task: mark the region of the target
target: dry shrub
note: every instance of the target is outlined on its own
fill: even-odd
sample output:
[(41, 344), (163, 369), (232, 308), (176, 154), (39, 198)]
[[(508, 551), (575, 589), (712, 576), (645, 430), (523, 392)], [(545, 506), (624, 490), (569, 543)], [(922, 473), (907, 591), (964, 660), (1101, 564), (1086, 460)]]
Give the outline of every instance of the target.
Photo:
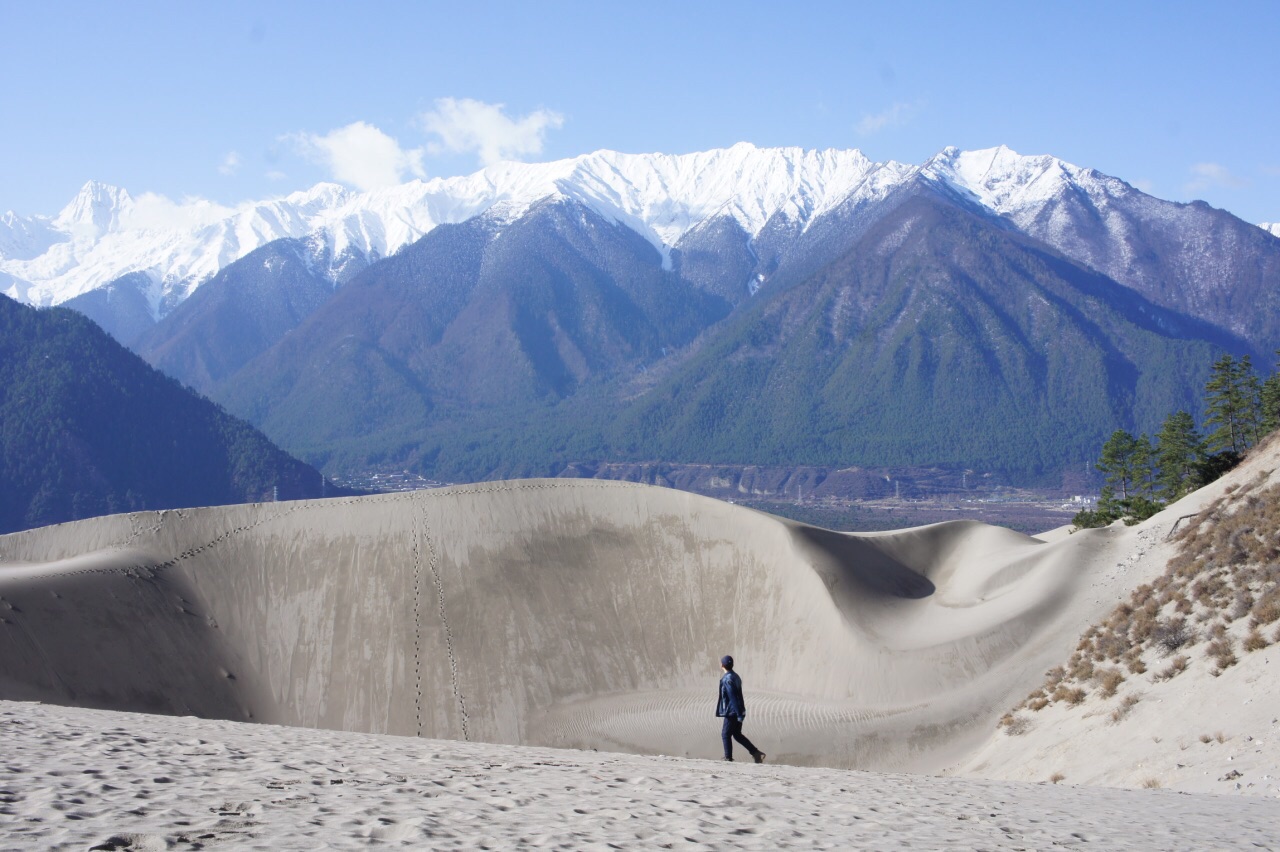
[(1230, 613), (1230, 620), (1234, 621), (1241, 619), (1250, 614), (1256, 602), (1254, 597), (1248, 590), (1242, 589), (1236, 593)]
[(1269, 645), (1266, 639), (1257, 629), (1253, 629), (1243, 638), (1242, 645), (1244, 651), (1251, 652), (1264, 649)]
[(1225, 655), (1216, 657), (1217, 668), (1211, 672), (1215, 677), (1220, 675), (1228, 668), (1237, 664), (1239, 660), (1233, 652), (1229, 652)]
[(1189, 615), (1193, 610), (1193, 602), (1180, 592), (1176, 599), (1175, 608), (1175, 612), (1185, 615)]
[(1206, 744), (1210, 743), (1213, 739), (1211, 735), (1207, 734), (1202, 734), (1199, 738), (1199, 742)]
[(1173, 577), (1181, 579), (1193, 576), (1197, 573), (1196, 558), (1187, 552), (1188, 541), (1183, 540), (1184, 549), (1169, 560), (1167, 569)]
[(1165, 669), (1153, 676), (1153, 679), (1159, 681), (1166, 681), (1171, 679), (1187, 669), (1189, 662), (1189, 658), (1185, 655), (1179, 655), (1173, 659)]
[[(1209, 636), (1216, 643), (1223, 640), (1227, 635), (1227, 625), (1222, 622), (1216, 622), (1209, 628)], [(1211, 644), (1207, 653), (1214, 655), (1216, 651), (1212, 650), (1215, 644)]]
[(1203, 577), (1192, 584), (1191, 591), (1197, 602), (1207, 606), (1212, 605), (1216, 599), (1225, 593), (1228, 588), (1228, 584), (1220, 574), (1216, 572)]
[(1057, 784), (1063, 780), (1067, 777), (1061, 772), (1054, 772), (1049, 778), (1050, 783)]
[(1027, 703), (1027, 708), (1033, 711), (1037, 712), (1045, 708), (1050, 702), (1047, 697), (1040, 697), (1032, 700)]
[(1097, 642), (1097, 660), (1104, 660), (1119, 661), (1126, 652), (1132, 647), (1127, 638), (1127, 631), (1122, 630), (1117, 632), (1110, 632), (1099, 638)]
[(1140, 696), (1132, 692), (1122, 700), (1119, 707), (1113, 711), (1110, 717), (1113, 723), (1117, 723), (1125, 719), (1140, 700)]
[(1280, 619), (1280, 589), (1273, 588), (1256, 600), (1251, 613), (1251, 625), (1256, 628), (1262, 625), (1270, 624)]
[(1064, 684), (1060, 684), (1050, 697), (1053, 702), (1065, 702), (1070, 705), (1077, 705), (1083, 701), (1086, 694), (1085, 690), (1078, 688), (1069, 687)]
[(1214, 735), (1214, 739), (1218, 744), (1222, 744), (1226, 742), (1226, 737), (1224, 733), (1220, 731)]
[(1140, 646), (1135, 646), (1126, 653), (1123, 661), (1131, 674), (1141, 674), (1146, 671), (1146, 667), (1142, 658), (1143, 648)]
[(1109, 698), (1115, 695), (1119, 687), (1125, 680), (1124, 676), (1117, 668), (1099, 669), (1096, 679), (1100, 685), (1102, 697)]
[(998, 724), (1009, 736), (1019, 736), (1024, 734), (1030, 730), (1031, 724), (1029, 719), (1025, 717), (1013, 714), (1006, 714), (1001, 719)]
[(1149, 777), (1143, 781), (1143, 787), (1149, 789), (1158, 789), (1162, 787), (1162, 784), (1160, 780), (1154, 777)]
[(1135, 643), (1144, 643), (1150, 638), (1159, 622), (1157, 617), (1159, 610), (1154, 600), (1149, 600), (1149, 605), (1142, 608), (1136, 613), (1130, 626), (1130, 632), (1131, 640)]
[(1194, 630), (1187, 623), (1185, 618), (1179, 616), (1168, 619), (1162, 619), (1158, 621), (1152, 632), (1152, 639), (1166, 654), (1170, 654), (1192, 641)]
[(1219, 635), (1206, 647), (1205, 651), (1206, 655), (1215, 658), (1221, 658), (1233, 654), (1232, 640), (1224, 633)]
[(1092, 679), (1094, 672), (1094, 665), (1092, 660), (1084, 658), (1079, 658), (1070, 669), (1069, 674), (1070, 678), (1079, 681), (1086, 681)]

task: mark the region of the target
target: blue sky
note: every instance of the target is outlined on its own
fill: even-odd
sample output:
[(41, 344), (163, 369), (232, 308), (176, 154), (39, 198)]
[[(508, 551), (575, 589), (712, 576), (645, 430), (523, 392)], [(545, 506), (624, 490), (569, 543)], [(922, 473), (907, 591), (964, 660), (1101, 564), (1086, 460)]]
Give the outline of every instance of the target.
[(225, 204), (283, 193), (334, 177), (355, 186), (470, 172), (491, 158), (556, 159), (599, 149), (680, 153), (750, 141), (760, 146), (857, 147), (874, 159), (919, 163), (948, 144), (972, 149), (1004, 144), (1024, 154), (1047, 153), (1115, 175), (1164, 198), (1202, 198), (1253, 222), (1280, 220), (1280, 2), (1189, 3), (777, 3), (731, 2), (557, 3), (18, 3), (0, 0), (0, 211), (54, 213), (89, 178), (175, 198), (199, 195)]

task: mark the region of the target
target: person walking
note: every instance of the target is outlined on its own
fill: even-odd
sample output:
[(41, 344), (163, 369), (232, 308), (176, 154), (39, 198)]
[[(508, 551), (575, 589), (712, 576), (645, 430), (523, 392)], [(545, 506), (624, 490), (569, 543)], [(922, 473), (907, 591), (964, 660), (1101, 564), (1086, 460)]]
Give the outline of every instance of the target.
[(761, 764), (766, 757), (765, 753), (756, 748), (752, 742), (742, 734), (742, 726), (746, 713), (745, 701), (743, 697), (740, 677), (734, 670), (734, 661), (732, 656), (726, 655), (721, 660), (722, 676), (720, 680), (718, 705), (716, 713), (717, 717), (723, 717), (722, 737), (725, 761), (733, 761), (732, 750), (732, 741), (736, 739), (751, 755), (755, 763)]

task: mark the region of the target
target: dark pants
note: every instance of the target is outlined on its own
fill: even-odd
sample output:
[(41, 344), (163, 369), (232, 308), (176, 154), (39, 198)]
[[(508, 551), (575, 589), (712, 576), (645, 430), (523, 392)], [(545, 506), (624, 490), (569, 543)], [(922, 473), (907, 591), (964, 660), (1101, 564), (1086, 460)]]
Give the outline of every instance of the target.
[(736, 739), (753, 756), (757, 754), (758, 750), (749, 739), (742, 734), (742, 722), (735, 717), (725, 716), (722, 731), (722, 737), (725, 759), (732, 760), (732, 740)]

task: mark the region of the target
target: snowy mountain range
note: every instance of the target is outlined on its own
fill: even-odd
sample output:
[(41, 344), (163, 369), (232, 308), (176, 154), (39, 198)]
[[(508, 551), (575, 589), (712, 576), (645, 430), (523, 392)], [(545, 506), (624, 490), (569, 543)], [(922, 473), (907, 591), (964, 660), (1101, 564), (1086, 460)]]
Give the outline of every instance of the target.
[[(284, 197), (226, 207), (202, 200), (174, 201), (150, 193), (135, 198), (122, 189), (91, 181), (55, 217), (0, 215), (0, 292), (33, 305), (57, 305), (136, 272), (147, 276), (143, 294), (153, 319), (159, 319), (220, 270), (258, 248), (284, 237), (308, 241), (318, 273), (338, 283), (352, 270), (398, 251), (443, 224), (460, 223), (486, 212), (491, 220), (514, 220), (545, 199), (568, 199), (636, 232), (658, 249), (669, 268), (671, 249), (698, 226), (728, 217), (754, 239), (769, 224), (784, 221), (799, 231), (838, 206), (878, 201), (915, 178), (935, 182), (1059, 249), (1074, 239), (1070, 210), (1053, 202), (1072, 196), (1084, 198), (1106, 218), (1115, 208), (1114, 199), (1150, 199), (1123, 181), (1046, 156), (1022, 156), (1004, 147), (974, 151), (946, 149), (920, 166), (871, 161), (857, 150), (761, 149), (743, 142), (730, 148), (684, 155), (631, 154), (603, 151), (546, 164), (502, 163), (467, 176), (412, 182), (360, 194), (328, 182)], [(1262, 226), (1280, 236), (1280, 225)]]

